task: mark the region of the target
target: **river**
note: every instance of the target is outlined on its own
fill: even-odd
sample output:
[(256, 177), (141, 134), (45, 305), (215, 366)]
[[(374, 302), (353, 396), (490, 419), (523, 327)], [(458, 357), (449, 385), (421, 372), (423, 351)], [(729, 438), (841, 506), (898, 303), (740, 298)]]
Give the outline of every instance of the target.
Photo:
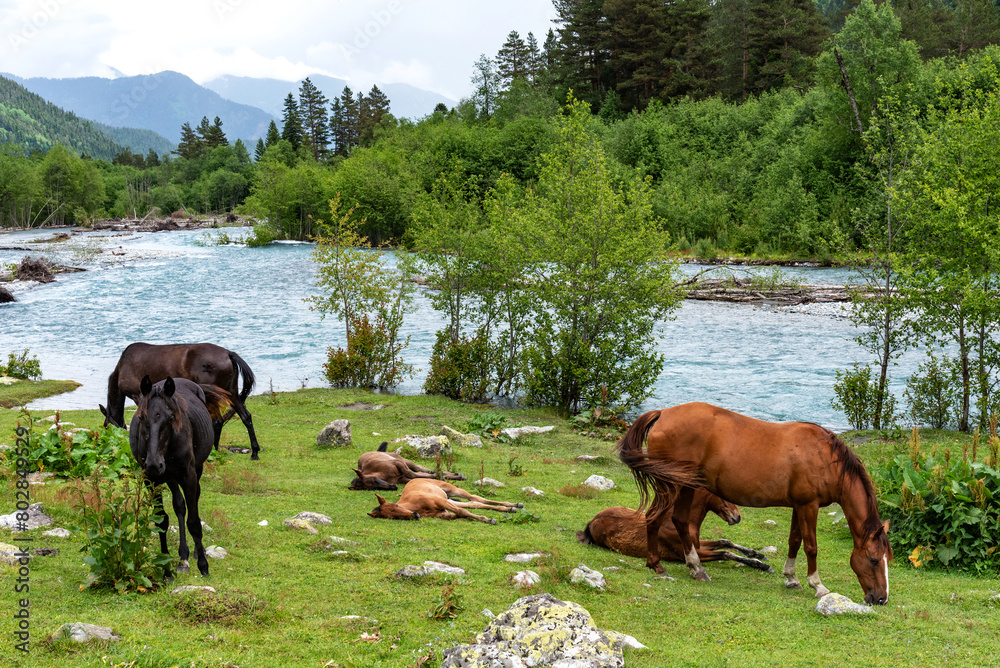
[[(14, 290), (18, 302), (0, 306), (0, 356), (28, 348), (39, 358), (44, 377), (79, 381), (83, 385), (73, 392), (32, 402), (30, 409), (91, 409), (104, 402), (107, 379), (124, 347), (135, 340), (156, 343), (210, 341), (236, 351), (252, 366), (258, 381), (255, 393), (324, 386), (322, 368), (328, 346), (344, 346), (343, 327), (335, 318), (321, 319), (302, 299), (315, 293), (310, 244), (276, 244), (263, 248), (204, 244), (218, 229), (134, 234), (80, 233), (67, 242), (45, 245), (44, 254), (62, 263), (86, 265), (89, 271), (58, 275), (55, 282)], [(839, 304), (786, 307), (686, 301), (670, 320), (660, 324), (658, 348), (665, 358), (665, 367), (644, 410), (692, 401), (706, 401), (763, 419), (815, 421), (838, 431), (849, 427), (845, 417), (830, 406), (836, 372), (865, 357), (853, 339), (857, 332)], [(420, 371), (398, 387), (399, 394), (419, 394), (436, 332), (444, 321), (420, 289), (415, 311), (403, 327), (411, 342), (404, 359)], [(841, 285), (853, 277), (847, 269), (785, 269), (804, 283)], [(17, 246), (53, 234), (49, 229), (0, 234), (0, 247)], [(895, 370), (894, 393), (902, 398), (902, 382), (922, 358), (914, 353), (903, 357)], [(0, 250), (0, 264), (17, 262), (26, 254), (24, 250)], [(681, 269), (690, 274), (704, 267), (686, 265)]]

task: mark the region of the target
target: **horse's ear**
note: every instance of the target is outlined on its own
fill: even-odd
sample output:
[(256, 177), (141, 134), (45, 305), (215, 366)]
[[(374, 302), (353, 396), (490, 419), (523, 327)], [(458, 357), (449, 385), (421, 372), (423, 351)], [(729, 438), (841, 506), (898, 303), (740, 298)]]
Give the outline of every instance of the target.
[(359, 478), (363, 478), (365, 476), (364, 475), (360, 470), (355, 468), (356, 469), (352, 469), (357, 475)]
[(387, 441), (383, 441), (379, 446), (377, 450), (379, 452), (386, 452), (387, 450), (388, 443)]
[(100, 404), (99, 405), (99, 409), (102, 415), (106, 417), (108, 416), (107, 410), (105, 406)]
[(149, 375), (145, 375), (142, 380), (140, 384), (140, 393), (145, 396), (149, 394), (152, 389), (152, 382)]
[(165, 379), (164, 386), (164, 394), (166, 398), (172, 397), (175, 391), (175, 384), (172, 378), (170, 377)]
[(387, 503), (385, 499), (379, 495), (375, 494), (376, 498), (377, 499), (380, 506), (381, 506)]
[(891, 521), (887, 520), (883, 522), (882, 528), (883, 532), (887, 534), (889, 533), (890, 522)]

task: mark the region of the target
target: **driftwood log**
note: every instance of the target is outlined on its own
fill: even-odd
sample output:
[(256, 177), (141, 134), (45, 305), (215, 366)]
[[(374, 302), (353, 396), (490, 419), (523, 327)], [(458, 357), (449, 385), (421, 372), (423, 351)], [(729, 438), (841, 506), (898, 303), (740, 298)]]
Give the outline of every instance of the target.
[(686, 294), (686, 299), (709, 301), (721, 301), (745, 303), (760, 303), (782, 305), (794, 305), (814, 303), (832, 303), (849, 301), (851, 297), (848, 287), (821, 285), (776, 286), (763, 286), (758, 282), (737, 278), (700, 280), (692, 284)]

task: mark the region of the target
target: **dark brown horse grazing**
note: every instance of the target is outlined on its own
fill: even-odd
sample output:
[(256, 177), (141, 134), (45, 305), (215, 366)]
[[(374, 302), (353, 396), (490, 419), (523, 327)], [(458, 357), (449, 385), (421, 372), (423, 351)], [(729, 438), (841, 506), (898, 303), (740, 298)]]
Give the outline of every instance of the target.
[[(642, 512), (623, 507), (613, 507), (599, 512), (588, 524), (584, 530), (577, 532), (577, 540), (583, 544), (595, 544), (618, 552), (624, 555), (641, 558), (647, 556), (646, 520)], [(773, 572), (764, 555), (752, 549), (722, 539), (710, 541), (698, 541), (697, 550), (701, 562), (720, 561), (734, 561), (767, 572)], [(738, 523), (741, 518), (738, 507), (701, 488), (695, 490), (689, 522), (694, 536), (699, 536), (702, 523), (710, 510), (732, 525)], [(671, 522), (664, 522), (658, 531), (658, 552), (661, 559), (676, 562), (684, 561), (684, 552), (677, 532)], [(734, 554), (727, 550), (732, 550), (741, 554)]]
[[(141, 380), (138, 407), (131, 421), (129, 435), (132, 454), (143, 469), (150, 484), (167, 484), (171, 491), (173, 507), (178, 520), (180, 571), (187, 571), (189, 553), (185, 533), (185, 509), (187, 518), (186, 526), (194, 540), (198, 567), (203, 576), (208, 576), (208, 565), (202, 541), (202, 529), (198, 507), (203, 464), (211, 452), (213, 439), (213, 418), (218, 419), (230, 403), (230, 396), (225, 390), (211, 385), (199, 385), (182, 378), (168, 378), (154, 385), (147, 375)], [(163, 507), (162, 494), (157, 494), (155, 501), (162, 553), (167, 554), (167, 534), (169, 519)]]
[(694, 489), (700, 486), (740, 506), (757, 507), (785, 506), (793, 508), (788, 555), (784, 568), (787, 588), (802, 588), (795, 576), (795, 562), (800, 543), (805, 542), (809, 582), (818, 597), (829, 593), (820, 580), (816, 565), (817, 548), (816, 531), (818, 509), (837, 502), (842, 507), (855, 544), (850, 561), (868, 604), (884, 604), (888, 598), (888, 561), (894, 557), (887, 535), (888, 523), (882, 524), (872, 486), (861, 460), (833, 433), (811, 422), (769, 423), (703, 403), (692, 403), (646, 413), (638, 418), (618, 444), (619, 458), (633, 470), (645, 508), (653, 491), (653, 502), (647, 511), (647, 566), (662, 573), (655, 542), (672, 497), (676, 494), (671, 519), (681, 539), (687, 565), (696, 579), (709, 580), (700, 562), (695, 541), (687, 529)]
[[(383, 441), (377, 450), (362, 454), (358, 461), (358, 467), (353, 471), (358, 475), (349, 484), (350, 490), (396, 490), (399, 483), (405, 484), (414, 478), (436, 478), (435, 472), (417, 464), (397, 454), (386, 452), (388, 443)], [(441, 476), (446, 480), (465, 480), (465, 475), (444, 471)]]
[[(222, 427), (235, 413), (239, 415), (249, 434), (252, 460), (259, 460), (259, 446), (250, 415), (245, 406), (245, 401), (254, 387), (255, 378), (248, 364), (236, 353), (211, 343), (158, 345), (137, 342), (126, 347), (108, 381), (107, 408), (101, 406), (101, 411), (105, 416), (105, 428), (110, 424), (124, 427), (124, 405), (126, 396), (138, 404), (141, 380), (148, 375), (153, 383), (172, 377), (185, 378), (199, 384), (215, 385), (226, 390), (232, 398), (232, 407), (221, 419), (213, 421), (214, 445), (218, 450)], [(242, 393), (238, 387), (240, 374), (243, 381)]]

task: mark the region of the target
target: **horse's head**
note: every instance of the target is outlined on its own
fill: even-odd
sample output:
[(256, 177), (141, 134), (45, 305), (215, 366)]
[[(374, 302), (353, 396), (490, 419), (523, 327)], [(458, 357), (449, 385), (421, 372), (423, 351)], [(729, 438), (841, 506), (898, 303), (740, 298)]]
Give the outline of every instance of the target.
[(174, 398), (175, 384), (172, 378), (168, 378), (161, 384), (154, 387), (148, 375), (142, 379), (140, 386), (140, 406), (136, 413), (138, 420), (139, 437), (146, 445), (145, 459), (142, 463), (148, 477), (153, 478), (161, 476), (166, 469), (165, 452), (177, 427), (177, 417), (178, 407)]
[(380, 504), (373, 510), (367, 514), (374, 518), (381, 518), (403, 520), (419, 520), (420, 516), (417, 512), (411, 511), (401, 507), (395, 503), (388, 502), (382, 497), (376, 494), (376, 498)]
[(110, 413), (110, 409), (106, 408), (103, 404), (99, 404), (99, 409), (102, 414), (105, 418), (103, 424), (104, 428), (108, 428), (110, 426), (114, 426), (120, 428), (124, 428), (124, 425), (120, 423), (117, 419), (113, 418)]
[(888, 599), (888, 562), (893, 559), (893, 552), (887, 534), (890, 522), (886, 521), (875, 530), (863, 538), (856, 538), (855, 545), (850, 561), (851, 566), (857, 576), (865, 595), (863, 600), (870, 605), (884, 605)]
[(354, 490), (398, 490), (397, 485), (388, 482), (374, 475), (365, 475), (358, 469), (353, 469), (358, 476), (349, 483), (349, 489)]
[(715, 513), (730, 525), (738, 524), (741, 520), (741, 514), (739, 508), (734, 504), (725, 500), (714, 494), (709, 494), (707, 501), (707, 505), (709, 510)]

